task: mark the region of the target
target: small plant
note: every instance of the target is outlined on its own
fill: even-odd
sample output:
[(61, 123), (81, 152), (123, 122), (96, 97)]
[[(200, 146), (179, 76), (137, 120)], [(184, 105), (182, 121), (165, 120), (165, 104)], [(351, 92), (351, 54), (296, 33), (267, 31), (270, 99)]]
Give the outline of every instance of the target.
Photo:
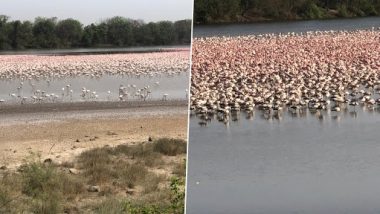
[(63, 209), (63, 204), (68, 200), (72, 200), (78, 195), (84, 192), (84, 187), (83, 183), (80, 179), (72, 177), (57, 170), (56, 166), (48, 165), (38, 162), (34, 162), (25, 164), (21, 167), (22, 187), (22, 193), (31, 198), (31, 210), (35, 213), (47, 214), (54, 213), (61, 213)]
[(52, 166), (47, 166), (38, 162), (34, 162), (29, 164), (22, 166), (21, 174), (23, 179), (22, 188), (22, 192), (26, 195), (32, 198), (31, 206), (31, 210), (35, 213), (47, 214), (48, 213), (58, 213), (62, 210), (61, 201), (63, 198), (63, 194), (61, 193), (62, 187), (60, 177)]
[(29, 196), (33, 197), (37, 197), (45, 191), (51, 191), (58, 187), (58, 179), (57, 175), (54, 170), (51, 166), (46, 166), (40, 163), (35, 162), (33, 163), (22, 166), (23, 186), (23, 193)]
[(185, 200), (184, 202), (185, 196), (185, 191), (180, 187), (184, 186), (184, 180), (176, 177), (172, 177), (170, 186), (171, 192), (171, 205), (172, 213), (175, 214), (180, 214), (184, 213), (184, 206)]

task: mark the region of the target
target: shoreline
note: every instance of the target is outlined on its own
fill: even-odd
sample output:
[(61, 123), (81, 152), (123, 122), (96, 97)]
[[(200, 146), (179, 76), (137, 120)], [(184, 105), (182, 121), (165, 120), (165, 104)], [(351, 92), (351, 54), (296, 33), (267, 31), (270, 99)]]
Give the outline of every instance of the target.
[(230, 25), (243, 24), (247, 24), (278, 23), (292, 22), (313, 21), (319, 21), (340, 20), (349, 20), (362, 19), (379, 18), (380, 16), (361, 16), (341, 17), (337, 16), (335, 17), (331, 17), (312, 19), (295, 18), (293, 19), (274, 19), (262, 17), (254, 17), (246, 18), (246, 20), (240, 21), (226, 21), (222, 20), (209, 23), (196, 23), (195, 22), (194, 27), (207, 27), (211, 26)]
[(116, 101), (104, 101), (82, 102), (74, 102), (70, 103), (68, 102), (56, 103), (26, 104), (22, 105), (18, 104), (5, 104), (7, 103), (0, 104), (0, 115), (18, 114), (33, 113), (40, 113), (61, 112), (80, 111), (103, 110), (128, 109), (148, 108), (167, 107), (187, 107), (188, 100), (170, 100), (166, 101), (158, 100), (151, 100), (149, 101), (128, 101), (124, 102)]
[[(57, 49), (53, 50), (49, 49), (36, 49), (14, 50), (0, 50), (0, 56), (13, 55), (28, 55), (51, 56), (64, 56), (87, 55), (98, 55), (105, 54), (103, 55), (114, 54), (125, 54), (148, 53), (172, 52), (189, 51), (190, 47), (189, 45), (181, 45), (177, 46), (156, 46), (158, 47), (153, 46), (133, 47), (117, 48), (113, 47), (109, 48), (85, 48), (63, 49)], [(90, 49), (92, 51), (86, 51), (86, 49)]]

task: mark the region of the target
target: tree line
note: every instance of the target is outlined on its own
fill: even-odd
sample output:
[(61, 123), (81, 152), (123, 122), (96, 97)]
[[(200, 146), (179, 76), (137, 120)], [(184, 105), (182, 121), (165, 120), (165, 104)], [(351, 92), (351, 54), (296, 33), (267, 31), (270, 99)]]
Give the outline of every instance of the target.
[(195, 0), (194, 7), (194, 20), (196, 24), (203, 24), (227, 22), (244, 22), (268, 20), (286, 20), (309, 19), (316, 19), (340, 17), (348, 17), (375, 16), (380, 15), (380, 0)]
[(0, 15), (0, 50), (35, 49), (68, 48), (91, 47), (124, 47), (137, 46), (170, 45), (183, 45), (190, 44), (191, 40), (191, 20), (182, 20), (174, 22), (168, 21), (152, 22), (146, 23), (140, 20), (133, 20), (119, 16), (107, 19), (97, 24), (92, 24), (85, 26), (79, 21), (74, 19), (69, 19), (59, 20), (56, 18), (37, 17), (34, 22), (28, 21), (20, 21), (18, 20), (10, 21), (8, 16)]

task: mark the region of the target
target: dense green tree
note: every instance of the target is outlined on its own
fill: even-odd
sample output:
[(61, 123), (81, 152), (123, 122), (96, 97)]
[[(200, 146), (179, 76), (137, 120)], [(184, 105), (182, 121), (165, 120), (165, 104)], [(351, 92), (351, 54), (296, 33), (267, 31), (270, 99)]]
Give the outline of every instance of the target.
[(312, 19), (329, 18), (339, 17), (372, 16), (380, 14), (380, 0), (264, 0), (195, 0), (194, 7), (194, 20), (196, 24), (203, 23), (234, 22), (245, 21), (254, 21), (263, 19), (276, 20)]
[(9, 49), (10, 47), (9, 41), (8, 40), (9, 26), (7, 22), (9, 18), (7, 16), (1, 15), (0, 16), (0, 49)]
[[(175, 37), (174, 26), (172, 22), (166, 21), (163, 21), (159, 22), (157, 27), (158, 29), (158, 36), (156, 39), (156, 44), (159, 45), (167, 45), (172, 44), (172, 43), (175, 39)], [(157, 34), (156, 35), (157, 37)]]
[(125, 18), (117, 16), (107, 20), (106, 23), (108, 27), (107, 30), (107, 36), (108, 34), (107, 40), (112, 44), (118, 46), (134, 45), (133, 29), (131, 21)]
[(176, 38), (179, 43), (190, 43), (191, 41), (191, 20), (181, 20), (174, 23), (175, 32), (177, 33), (177, 38)]
[(55, 29), (56, 34), (59, 41), (60, 46), (67, 47), (76, 47), (80, 45), (81, 44), (82, 36), (83, 32), (82, 25), (79, 21), (72, 19), (66, 19), (58, 22)]
[[(95, 26), (94, 43), (95, 44), (97, 45), (102, 44), (107, 44), (109, 43), (108, 40), (109, 36), (108, 33), (108, 25), (104, 22), (100, 24), (96, 26)], [(109, 42), (111, 43), (113, 42)]]
[(100, 47), (104, 46), (119, 47), (126, 47), (140, 45), (169, 45), (190, 44), (191, 38), (191, 20), (182, 20), (175, 22), (168, 21), (144, 23), (142, 20), (134, 20), (122, 17), (114, 17), (101, 22), (98, 24), (91, 24), (84, 27), (78, 20), (72, 19), (67, 19), (58, 21), (56, 18), (48, 18), (40, 17), (36, 18), (34, 22), (26, 21), (22, 22), (18, 20), (12, 21), (6, 16), (0, 16), (0, 50), (19, 49), (25, 49), (32, 48), (36, 49), (43, 48), (62, 48), (85, 47)]
[(154, 23), (151, 23), (147, 24), (141, 25), (136, 28), (135, 33), (136, 43), (140, 45), (153, 45), (155, 41), (155, 39), (154, 32), (158, 31), (154, 28), (156, 27)]
[(96, 45), (94, 39), (96, 32), (96, 28), (94, 24), (90, 25), (85, 27), (84, 28), (81, 41), (82, 45), (86, 47), (90, 47)]
[(55, 30), (57, 23), (57, 19), (55, 18), (46, 18), (38, 17), (37, 19), (36, 17), (33, 27), (33, 35), (35, 39), (35, 44), (37, 48), (56, 48), (58, 45), (58, 39), (56, 35)]

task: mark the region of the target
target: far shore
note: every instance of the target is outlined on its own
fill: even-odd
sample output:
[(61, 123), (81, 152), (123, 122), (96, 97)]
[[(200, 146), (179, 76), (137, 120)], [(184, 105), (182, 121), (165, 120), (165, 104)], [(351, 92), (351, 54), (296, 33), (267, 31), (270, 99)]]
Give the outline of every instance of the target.
[(109, 54), (121, 54), (142, 53), (165, 52), (189, 51), (190, 47), (190, 43), (189, 45), (165, 46), (147, 46), (125, 47), (106, 47), (84, 48), (80, 48), (58, 49), (31, 49), (9, 50), (0, 50), (0, 55), (86, 55)]

